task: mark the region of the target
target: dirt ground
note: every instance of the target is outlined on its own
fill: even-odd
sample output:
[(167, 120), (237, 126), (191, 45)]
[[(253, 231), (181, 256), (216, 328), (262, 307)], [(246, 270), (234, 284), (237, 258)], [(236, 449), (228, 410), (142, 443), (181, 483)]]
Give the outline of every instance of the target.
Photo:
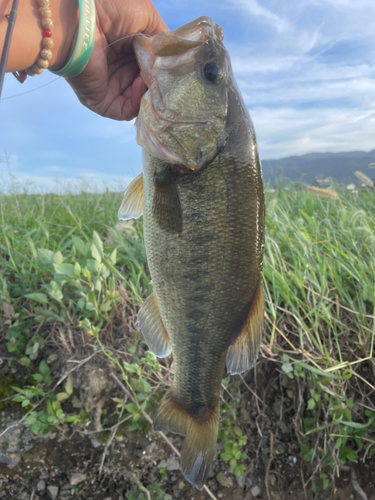
[[(7, 406), (0, 414), (0, 482), (0, 500), (60, 500), (71, 498), (78, 500), (104, 500), (147, 499), (146, 495), (132, 494), (140, 485), (160, 484), (160, 488), (174, 500), (205, 500), (211, 497), (206, 491), (198, 491), (185, 482), (179, 470), (179, 462), (166, 442), (157, 433), (126, 432), (127, 424), (121, 424), (111, 442), (109, 433), (95, 433), (95, 422), (100, 414), (96, 412), (84, 431), (75, 433), (68, 441), (56, 433), (45, 437), (33, 436), (28, 429), (16, 425), (22, 416), (18, 406)], [(229, 473), (229, 465), (220, 459), (220, 444), (207, 485), (215, 498), (227, 500), (250, 500), (254, 498), (261, 500), (350, 500), (375, 500), (375, 459), (353, 464), (352, 469), (342, 470), (334, 486), (322, 493), (312, 493), (309, 465), (302, 460), (295, 418), (298, 413), (296, 406), (296, 381), (282, 377), (273, 362), (261, 360), (255, 372), (248, 375), (246, 383), (258, 397), (257, 399), (242, 383), (236, 423), (249, 436), (245, 451), (249, 457), (245, 474), (239, 479)], [(121, 389), (114, 384), (109, 374), (111, 369), (104, 359), (97, 356), (74, 374), (75, 406), (92, 405), (98, 397), (105, 403), (96, 406), (101, 409), (106, 408), (110, 426), (117, 421), (111, 397), (124, 397)], [(1, 377), (14, 372), (14, 362), (4, 362), (1, 368)], [(170, 433), (168, 437), (177, 449), (181, 449), (181, 438)], [(160, 496), (155, 492), (150, 494), (151, 500), (164, 500), (165, 495)], [(160, 468), (166, 471), (161, 475)]]
[[(136, 485), (130, 478), (129, 471), (142, 476), (148, 476), (149, 481), (159, 480), (157, 464), (163, 458), (168, 458), (172, 455), (160, 441), (151, 437), (151, 441), (140, 434), (135, 434), (121, 441), (116, 441), (106, 458), (105, 465), (101, 475), (99, 469), (103, 452), (103, 447), (94, 448), (88, 438), (76, 434), (69, 442), (56, 439), (36, 442), (32, 450), (24, 452), (20, 464), (11, 470), (4, 465), (0, 466), (0, 480), (2, 487), (0, 498), (8, 500), (30, 500), (47, 500), (52, 498), (48, 486), (58, 486), (58, 498), (64, 499), (68, 498), (100, 500), (114, 500), (127, 499)], [(274, 500), (303, 500), (315, 498), (308, 488), (305, 495), (301, 482), (301, 472), (302, 468), (299, 460), (293, 465), (280, 461), (272, 470), (269, 483), (270, 497)], [(253, 472), (246, 477), (245, 484), (239, 485), (232, 475), (227, 476), (234, 485), (223, 488), (216, 479), (221, 464), (216, 463), (213, 470), (213, 476), (208, 482), (208, 486), (217, 498), (228, 500), (268, 499), (264, 482), (264, 468), (255, 466)], [(163, 485), (163, 490), (174, 498), (184, 500), (201, 500), (209, 498), (206, 492), (200, 492), (188, 485), (183, 479), (179, 471), (171, 471)], [(359, 484), (367, 495), (368, 500), (374, 500), (374, 463), (354, 466)], [(350, 470), (342, 473), (336, 482), (337, 492), (328, 498), (335, 500), (345, 500), (362, 498), (354, 491), (350, 478)], [(69, 481), (80, 473), (85, 480), (81, 483), (82, 488), (71, 496), (73, 488)], [(258, 486), (259, 494), (255, 498), (251, 492), (254, 486)]]

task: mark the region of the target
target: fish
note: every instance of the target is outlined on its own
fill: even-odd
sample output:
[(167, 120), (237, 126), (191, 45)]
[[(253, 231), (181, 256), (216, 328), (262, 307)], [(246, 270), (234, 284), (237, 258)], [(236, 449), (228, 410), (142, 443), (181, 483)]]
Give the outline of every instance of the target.
[(211, 18), (203, 16), (171, 32), (161, 32), (153, 36), (136, 34), (133, 44), (141, 75), (148, 88), (142, 99), (139, 113), (136, 120), (137, 142), (142, 148), (142, 173), (127, 187), (118, 215), (123, 220), (143, 216), (145, 248), (154, 290), (143, 304), (138, 314), (137, 324), (150, 350), (158, 357), (163, 358), (173, 354), (174, 377), (172, 386), (159, 403), (153, 421), (153, 430), (180, 434), (185, 437), (181, 449), (181, 470), (186, 480), (200, 490), (205, 484), (214, 455), (218, 432), (221, 381), (225, 374), (240, 374), (250, 369), (255, 363), (261, 343), (264, 305), (262, 281), (265, 211), (261, 166), (253, 124), (234, 78), (229, 55), (223, 43), (223, 30)]

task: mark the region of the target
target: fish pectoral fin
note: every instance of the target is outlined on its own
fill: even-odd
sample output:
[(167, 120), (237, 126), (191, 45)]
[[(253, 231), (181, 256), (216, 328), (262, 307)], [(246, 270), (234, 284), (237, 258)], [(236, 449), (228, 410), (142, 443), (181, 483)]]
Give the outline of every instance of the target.
[(218, 406), (213, 410), (208, 409), (198, 416), (193, 416), (188, 413), (184, 407), (177, 402), (173, 396), (172, 391), (169, 391), (160, 402), (155, 415), (153, 423), (153, 429), (157, 431), (168, 431), (183, 435), (185, 436), (181, 451), (181, 469), (185, 479), (198, 489), (202, 489), (207, 478), (214, 454), (218, 431)]
[(119, 209), (118, 214), (118, 219), (123, 220), (136, 219), (143, 215), (143, 177), (142, 173), (132, 181), (125, 191), (123, 200)]
[(152, 210), (154, 219), (160, 228), (171, 233), (175, 233), (180, 234), (182, 231), (182, 211), (177, 187), (175, 183), (169, 183), (168, 185), (162, 186), (155, 185), (154, 189), (153, 204)]
[(240, 374), (250, 369), (255, 363), (260, 345), (262, 333), (264, 308), (263, 289), (262, 281), (261, 279), (254, 296), (249, 313), (240, 333), (236, 339), (229, 347), (226, 359), (226, 364), (228, 373), (233, 374)]
[(163, 358), (168, 356), (171, 352), (171, 345), (169, 336), (162, 321), (154, 292), (144, 302), (138, 314), (137, 323), (147, 344), (152, 352), (158, 357)]

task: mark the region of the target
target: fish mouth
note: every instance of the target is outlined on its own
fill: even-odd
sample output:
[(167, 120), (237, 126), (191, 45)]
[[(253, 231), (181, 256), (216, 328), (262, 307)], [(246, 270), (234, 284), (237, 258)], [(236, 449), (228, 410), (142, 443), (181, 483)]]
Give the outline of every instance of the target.
[(177, 57), (180, 63), (184, 58), (188, 59), (192, 56), (191, 51), (197, 52), (202, 46), (206, 44), (211, 37), (215, 37), (217, 40), (222, 41), (224, 37), (222, 28), (218, 25), (209, 17), (203, 16), (171, 32), (160, 32), (154, 36), (147, 35), (140, 32), (135, 35), (133, 41), (133, 47), (140, 70), (140, 75), (149, 89), (153, 83), (152, 70), (157, 57), (161, 57), (170, 59), (165, 63), (169, 66), (174, 66)]

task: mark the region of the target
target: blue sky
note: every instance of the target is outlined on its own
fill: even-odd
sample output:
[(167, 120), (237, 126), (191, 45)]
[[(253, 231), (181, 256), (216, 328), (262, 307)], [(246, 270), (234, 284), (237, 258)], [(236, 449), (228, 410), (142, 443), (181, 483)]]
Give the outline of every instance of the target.
[[(375, 148), (375, 0), (369, 0), (168, 0), (155, 0), (155, 4), (168, 26), (173, 29), (202, 15), (211, 16), (224, 29), (224, 42), (231, 56), (234, 72), (255, 125), (261, 158), (266, 159), (313, 152), (368, 150)], [(67, 185), (74, 186), (78, 177), (98, 189), (106, 185), (120, 191), (141, 169), (141, 152), (136, 143), (133, 123), (117, 122), (99, 117), (82, 106), (66, 82), (44, 71), (42, 76), (30, 78), (21, 86), (12, 75), (6, 75), (0, 109), (0, 186), (9, 181), (9, 172), (22, 184), (38, 191), (63, 190)]]

